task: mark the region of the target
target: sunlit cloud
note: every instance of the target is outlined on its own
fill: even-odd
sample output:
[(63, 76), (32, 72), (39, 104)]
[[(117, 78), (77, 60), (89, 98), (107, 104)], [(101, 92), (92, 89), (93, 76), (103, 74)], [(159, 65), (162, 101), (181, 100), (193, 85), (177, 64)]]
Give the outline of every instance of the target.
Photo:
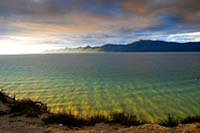
[(167, 40), (172, 41), (176, 41), (183, 42), (187, 41), (188, 43), (189, 41), (194, 42), (200, 41), (200, 32), (191, 32), (193, 33), (189, 33), (175, 34), (169, 35), (167, 38)]
[[(190, 41), (199, 41), (200, 21), (200, 10), (199, 6), (200, 2), (199, 0), (169, 0), (165, 1), (157, 0), (109, 0), (46, 0), (0, 0), (0, 45), (1, 53), (7, 50), (2, 50), (3, 48), (16, 47), (21, 47), (19, 51), (14, 53), (26, 53), (30, 52), (37, 53), (47, 49), (62, 47), (76, 47), (89, 45), (94, 46), (98, 46), (107, 43), (122, 43), (124, 44), (141, 39), (164, 40), (171, 41), (185, 42)], [(32, 52), (28, 49), (33, 45)]]

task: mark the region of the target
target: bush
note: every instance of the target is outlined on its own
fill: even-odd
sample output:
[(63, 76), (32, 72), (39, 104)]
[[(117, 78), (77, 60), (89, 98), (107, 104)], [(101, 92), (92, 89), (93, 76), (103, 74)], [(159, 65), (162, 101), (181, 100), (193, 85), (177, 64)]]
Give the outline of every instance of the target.
[(66, 125), (70, 127), (74, 127), (75, 126), (79, 127), (81, 126), (88, 125), (88, 121), (85, 120), (81, 118), (79, 118), (74, 115), (70, 113), (66, 114), (68, 113), (61, 113), (57, 114), (51, 114), (47, 117), (42, 119), (46, 124), (49, 124), (54, 123)]
[(200, 123), (200, 115), (196, 116), (189, 116), (181, 120), (181, 123), (184, 124), (193, 123), (197, 122)]
[(123, 125), (131, 126), (135, 126), (140, 125), (146, 123), (145, 121), (140, 120), (135, 116), (137, 115), (131, 115), (127, 113), (123, 112), (118, 112), (120, 113), (115, 113), (111, 114), (111, 121), (109, 122), (114, 123), (119, 123)]
[(52, 114), (43, 119), (43, 120), (46, 124), (50, 124), (53, 123), (66, 125), (70, 127), (73, 127), (78, 126), (76, 127), (85, 126), (92, 126), (96, 124), (97, 123), (103, 122), (106, 123), (116, 123), (129, 126), (138, 125), (144, 124), (145, 122), (138, 120), (136, 116), (134, 115), (128, 115), (127, 113), (123, 113), (124, 112), (120, 113), (114, 113), (112, 114), (110, 119), (104, 115), (99, 114), (91, 116), (92, 117), (86, 118), (82, 118), (72, 115), (74, 114), (68, 113), (69, 114), (64, 113), (56, 114)]
[(24, 99), (26, 100), (13, 101), (10, 106), (11, 110), (10, 109), (10, 113), (18, 113), (22, 115), (24, 114), (28, 117), (37, 117), (42, 114), (45, 113), (47, 113), (48, 112), (47, 105), (41, 102), (36, 102), (29, 99)]
[(167, 117), (168, 118), (164, 120), (159, 123), (161, 125), (167, 127), (176, 127), (179, 123), (180, 122), (174, 115), (168, 114)]

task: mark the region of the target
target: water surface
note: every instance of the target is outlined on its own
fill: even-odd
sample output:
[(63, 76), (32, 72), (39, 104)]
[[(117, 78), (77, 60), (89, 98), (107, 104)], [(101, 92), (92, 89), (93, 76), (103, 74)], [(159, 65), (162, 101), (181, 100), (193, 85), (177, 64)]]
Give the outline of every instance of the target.
[(2, 89), (11, 96), (16, 95), (17, 98), (29, 98), (42, 101), (48, 104), (52, 112), (66, 112), (70, 110), (75, 114), (84, 116), (91, 115), (95, 113), (101, 113), (106, 114), (117, 111), (125, 111), (131, 113), (137, 114), (140, 118), (144, 118), (153, 122), (162, 118), (169, 113), (182, 117), (189, 115), (195, 115), (200, 114), (200, 53), (102, 53), (100, 54), (69, 54), (47, 55), (28, 55), (6, 56), (0, 56), (0, 89)]

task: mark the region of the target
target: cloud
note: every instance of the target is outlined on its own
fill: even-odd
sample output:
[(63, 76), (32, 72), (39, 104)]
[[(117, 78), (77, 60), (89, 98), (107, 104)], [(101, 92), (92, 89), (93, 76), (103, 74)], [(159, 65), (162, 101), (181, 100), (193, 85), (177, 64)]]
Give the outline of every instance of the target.
[(195, 41), (200, 41), (200, 32), (193, 32), (191, 33), (174, 34), (170, 35), (166, 38), (169, 38), (166, 40), (173, 41), (177, 41), (178, 39), (179, 42), (192, 41), (192, 42)]
[(99, 45), (105, 43), (128, 43), (135, 40), (144, 38), (153, 39), (159, 39), (166, 40), (170, 38), (177, 41), (196, 41), (199, 37), (195, 35), (191, 37), (191, 35), (184, 36), (184, 34), (199, 32), (200, 28), (200, 0), (168, 0), (166, 1), (156, 0), (83, 0), (10, 0), (0, 0), (0, 39), (5, 38), (10, 41), (16, 41), (24, 44), (28, 43), (32, 45), (43, 45), (72, 46)]

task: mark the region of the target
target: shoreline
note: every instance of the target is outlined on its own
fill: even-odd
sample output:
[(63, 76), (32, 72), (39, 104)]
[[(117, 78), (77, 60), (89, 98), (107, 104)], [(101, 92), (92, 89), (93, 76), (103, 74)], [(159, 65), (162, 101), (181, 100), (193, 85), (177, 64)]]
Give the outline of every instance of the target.
[(148, 122), (144, 120), (140, 120), (134, 115), (128, 114), (124, 112), (118, 112), (111, 114), (110, 118), (103, 115), (98, 114), (90, 117), (86, 119), (74, 116), (72, 113), (65, 113), (59, 114), (51, 113), (48, 109), (47, 105), (41, 102), (32, 101), (31, 99), (17, 100), (8, 96), (2, 92), (0, 92), (0, 132), (15, 132), (15, 128), (16, 129), (23, 133), (27, 132), (33, 128), (33, 133), (36, 132), (102, 132), (145, 132), (168, 132), (175, 131), (180, 132), (184, 131), (193, 132), (200, 132), (200, 116), (189, 116), (183, 119), (177, 119), (175, 116), (168, 114), (167, 118), (159, 123), (155, 123), (153, 124)]

